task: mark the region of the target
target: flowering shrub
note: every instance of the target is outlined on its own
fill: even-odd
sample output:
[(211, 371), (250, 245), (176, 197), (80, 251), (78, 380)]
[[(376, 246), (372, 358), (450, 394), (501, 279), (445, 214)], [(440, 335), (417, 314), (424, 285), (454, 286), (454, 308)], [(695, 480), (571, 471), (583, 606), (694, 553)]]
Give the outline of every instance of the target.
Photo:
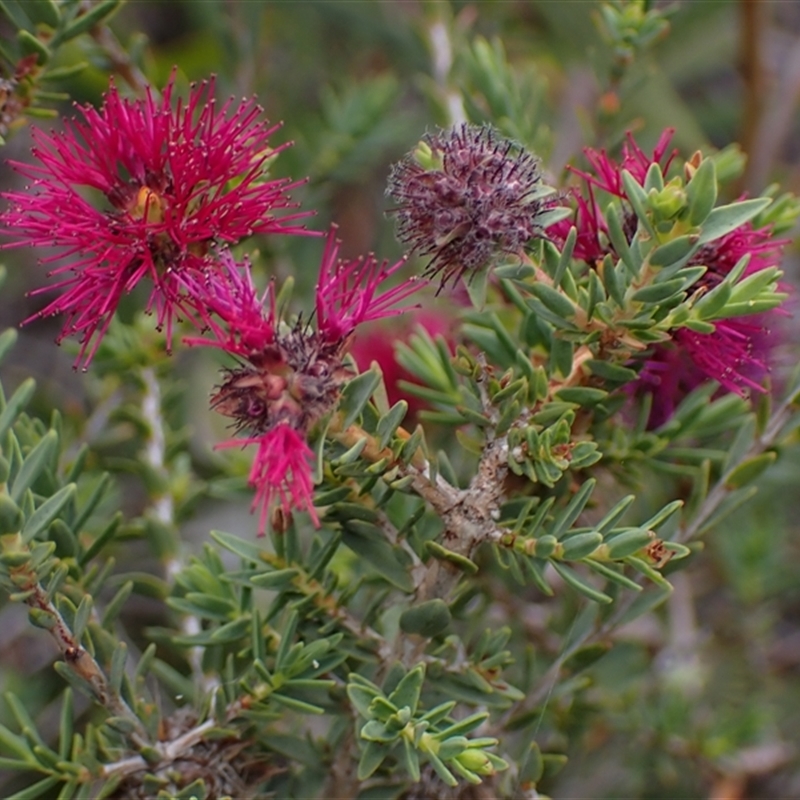
[[(595, 747), (624, 731), (618, 691), (642, 719), (679, 692), (684, 716), (697, 673), (673, 642), (659, 666), (648, 643), (638, 670), (657, 676), (646, 691), (626, 661), (624, 636), (688, 618), (700, 537), (752, 496), (757, 480), (793, 443), (799, 387), (781, 373), (775, 354), (789, 289), (781, 271), (800, 206), (792, 196), (741, 194), (725, 184), (740, 165), (732, 151), (685, 153), (672, 128), (656, 135), (652, 153), (629, 131), (617, 155), (609, 128), (625, 128), (626, 81), (653, 42), (669, 32), (666, 14), (641, 2), (601, 3), (599, 20), (607, 48), (603, 90), (585, 134), (596, 137), (560, 177), (550, 173), (547, 125), (532, 118), (537, 77), (508, 61), (501, 44), (466, 38), (467, 21), (430, 8), (418, 23), (431, 44), (431, 107), (451, 116), (385, 172), (402, 257), (351, 256), (359, 228), (347, 223), (312, 231), (311, 215), (334, 213), (338, 173), (352, 201), (364, 153), (385, 152), (395, 85), (388, 79), (323, 103), (329, 139), (271, 146), (275, 131), (253, 100), (217, 102), (215, 78), (185, 87), (176, 66), (161, 93), (107, 25), (119, 2), (0, 4), (18, 33), (5, 80), (7, 133), (50, 96), (38, 90), (62, 45), (78, 38), (118, 74), (99, 105), (84, 104), (59, 132), (33, 127), (33, 160), (11, 164), (31, 184), (7, 190), (0, 222), (7, 248), (32, 250), (56, 275), (49, 304), (23, 321), (29, 330), (51, 315), (63, 318), (58, 341), (75, 335), (90, 416), (35, 394), (31, 378), (0, 398), (0, 585), (57, 653), (44, 702), (20, 683), (6, 696), (11, 718), (0, 719), (0, 759), (22, 777), (6, 793), (16, 798), (454, 798), (567, 796)], [(723, 758), (753, 743), (711, 732), (692, 754), (715, 779), (716, 796), (729, 784)], [(60, 704), (57, 736), (38, 717), (42, 702)], [(769, 752), (771, 771), (781, 770), (789, 752), (778, 738)], [(16, 331), (0, 334), (0, 358), (12, 352)], [(773, 407), (771, 377), (791, 388)], [(211, 513), (223, 513), (227, 531), (207, 531)], [(673, 710), (658, 719), (669, 745)], [(276, 176), (307, 164), (310, 178)], [(198, 544), (187, 523), (193, 516), (203, 533)], [(646, 781), (629, 795), (650, 796)], [(255, 516), (231, 515), (244, 503)]]

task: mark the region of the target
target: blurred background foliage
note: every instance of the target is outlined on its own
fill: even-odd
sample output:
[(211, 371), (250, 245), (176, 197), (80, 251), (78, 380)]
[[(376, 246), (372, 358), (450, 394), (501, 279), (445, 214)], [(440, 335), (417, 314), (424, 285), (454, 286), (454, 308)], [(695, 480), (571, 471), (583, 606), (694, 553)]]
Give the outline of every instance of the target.
[[(125, 4), (109, 23), (116, 39), (154, 86), (162, 86), (176, 64), (181, 88), (216, 72), (219, 96), (256, 94), (270, 120), (285, 122), (275, 141), (294, 140), (295, 145), (276, 161), (275, 174), (310, 178), (294, 196), (318, 212), (314, 228), (337, 221), (346, 257), (371, 250), (390, 258), (401, 254), (384, 213), (387, 166), (411, 148), (425, 130), (451, 123), (455, 99), (463, 94), (466, 115), (476, 121), (487, 119), (537, 152), (555, 181), (563, 182), (565, 164), (579, 162), (583, 146), (615, 148), (630, 129), (647, 151), (665, 126), (676, 127), (674, 144), (685, 153), (740, 144), (748, 162), (743, 175), (729, 183), (730, 196), (759, 191), (775, 180), (786, 190), (800, 191), (800, 4), (767, 0), (693, 0), (670, 3), (670, 32), (660, 31), (632, 71), (624, 68), (634, 49), (623, 37), (611, 49), (598, 46), (603, 28), (599, 3), (590, 1), (416, 2), (406, 0), (270, 2), (251, 0), (144, 0)], [(547, 788), (555, 798), (799, 798), (800, 792), (800, 447), (763, 475), (757, 500), (714, 528), (691, 568), (674, 576), (676, 590), (666, 607), (617, 632), (618, 646), (577, 679), (592, 683), (580, 696), (565, 691), (549, 698), (537, 735), (544, 749), (567, 752), (571, 767), (551, 779)], [(40, 382), (35, 408), (46, 415), (56, 401), (76, 430), (86, 409), (126, 389), (124, 380), (101, 367), (89, 377), (73, 375), (70, 355), (52, 347), (57, 319), (26, 327), (4, 373), (8, 392), (30, 373)], [(51, 642), (27, 626), (23, 608), (7, 605), (0, 609), (0, 655), (3, 687), (14, 691), (47, 731), (62, 680), (52, 671)], [(214, 358), (189, 352), (169, 365), (183, 379), (171, 412), (173, 431), (189, 426), (205, 445), (194, 447), (191, 469), (210, 480), (218, 476), (205, 397)], [(63, 82), (63, 91), (80, 102), (98, 103), (116, 61), (108, 40), (78, 38), (57, 52), (59, 67), (88, 61), (88, 68)], [(5, 253), (10, 275), (0, 298), (0, 327), (17, 324), (41, 305), (41, 297), (19, 299), (42, 281), (43, 271), (26, 252)], [(294, 276), (299, 294), (308, 294), (315, 276), (319, 249), (312, 239), (262, 243), (272, 272)], [(116, 420), (106, 441), (91, 441), (103, 467), (118, 467), (117, 498), (135, 514), (147, 497), (124, 468), (128, 420)], [(201, 504), (192, 545), (199, 550), (210, 526), (234, 530), (246, 512), (240, 495), (226, 503), (221, 483)], [(554, 625), (569, 631), (575, 609), (558, 605), (563, 620), (550, 619), (556, 606), (534, 602), (520, 607), (517, 619), (534, 646), (547, 650)], [(148, 601), (144, 579), (125, 621), (132, 632), (162, 623), (163, 606)], [(151, 556), (133, 531), (119, 558), (141, 573), (152, 571)], [(8, 140), (5, 157), (25, 161), (30, 141), (24, 127)], [(494, 59), (497, 74), (506, 74), (501, 90), (483, 80), (474, 64)], [(7, 796), (20, 778), (0, 772), (0, 794)], [(797, 342), (797, 317), (786, 319), (787, 342)], [(790, 284), (798, 281), (794, 256), (784, 267)], [(520, 603), (511, 588), (497, 603)], [(442, 48), (442, 30), (449, 31), (450, 59)], [(2, 185), (18, 179), (2, 166)], [(0, 721), (10, 724), (8, 708), (1, 708)], [(187, 514), (199, 501), (187, 498)], [(12, 35), (3, 20), (0, 35)]]

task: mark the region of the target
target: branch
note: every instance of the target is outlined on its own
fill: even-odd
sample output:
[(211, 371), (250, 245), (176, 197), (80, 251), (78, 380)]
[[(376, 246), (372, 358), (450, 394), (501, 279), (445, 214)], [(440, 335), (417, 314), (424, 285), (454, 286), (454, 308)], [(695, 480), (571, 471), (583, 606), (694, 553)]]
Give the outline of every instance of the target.
[(30, 608), (39, 610), (50, 622), (47, 628), (55, 640), (70, 670), (89, 685), (96, 700), (113, 716), (122, 717), (132, 722), (133, 730), (127, 736), (133, 745), (138, 749), (150, 746), (149, 736), (140, 719), (117, 692), (112, 690), (102, 669), (94, 658), (79, 642), (56, 607), (49, 598), (46, 591), (32, 575), (32, 580), (22, 588), (33, 593), (24, 601)]

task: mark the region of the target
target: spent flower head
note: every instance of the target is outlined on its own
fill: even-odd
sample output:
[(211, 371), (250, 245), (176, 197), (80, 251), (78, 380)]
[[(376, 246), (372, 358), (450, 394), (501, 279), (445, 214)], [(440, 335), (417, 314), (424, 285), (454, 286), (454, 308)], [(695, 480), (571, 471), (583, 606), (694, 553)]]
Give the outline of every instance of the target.
[(166, 326), (168, 342), (174, 320), (181, 312), (191, 318), (203, 302), (186, 291), (184, 277), (214, 269), (214, 245), (235, 243), (255, 233), (309, 233), (296, 222), (307, 213), (274, 214), (294, 207), (286, 192), (298, 184), (265, 177), (268, 161), (289, 144), (271, 148), (268, 140), (279, 126), (270, 126), (253, 100), (228, 101), (219, 107), (213, 96), (214, 79), (193, 86), (187, 101), (173, 104), (174, 73), (159, 99), (148, 89), (145, 99), (124, 99), (112, 83), (101, 108), (76, 106), (82, 118), (66, 122), (63, 132), (33, 131), (38, 165), (15, 163), (15, 168), (33, 182), (26, 190), (4, 193), (11, 206), (2, 216), (2, 224), (15, 240), (11, 246), (58, 248), (42, 262), (59, 264), (50, 274), (62, 277), (56, 283), (33, 292), (58, 291), (60, 295), (35, 316), (64, 314), (66, 318), (59, 338), (77, 334), (82, 344), (78, 361), (88, 365), (121, 297), (142, 281), (149, 283), (148, 311), (155, 311), (158, 326)]
[(547, 223), (544, 213), (554, 205), (554, 190), (543, 184), (538, 160), (519, 145), (503, 137), (488, 125), (480, 126), (464, 123), (453, 128), (426, 135), (416, 151), (395, 165), (391, 171), (387, 193), (399, 204), (390, 212), (397, 216), (397, 237), (415, 254), (432, 257), (427, 272), (440, 276), (443, 287), (451, 278), (468, 277), (485, 268), (498, 256), (517, 253), (532, 238), (543, 235)]
[[(193, 282), (208, 300), (202, 313), (211, 338), (189, 338), (187, 343), (213, 345), (237, 357), (239, 365), (225, 370), (223, 380), (210, 400), (213, 409), (231, 419), (235, 428), (247, 437), (224, 443), (223, 447), (258, 444), (258, 450), (249, 481), (256, 490), (255, 506), (261, 506), (260, 533), (264, 528), (272, 504), (277, 501), (285, 516), (294, 508), (308, 510), (317, 521), (311, 503), (312, 470), (306, 436), (320, 419), (335, 408), (343, 384), (354, 375), (344, 360), (353, 342), (355, 329), (362, 323), (397, 314), (403, 309), (391, 308), (425, 285), (415, 278), (382, 291), (382, 282), (392, 276), (405, 262), (389, 265), (370, 256), (350, 261), (339, 261), (335, 227), (331, 229), (326, 243), (316, 295), (316, 327), (301, 319), (289, 326), (277, 319), (272, 284), (260, 297), (253, 285), (248, 264), (237, 265), (229, 255), (220, 260), (220, 269)], [(291, 452), (281, 450), (292, 445)]]

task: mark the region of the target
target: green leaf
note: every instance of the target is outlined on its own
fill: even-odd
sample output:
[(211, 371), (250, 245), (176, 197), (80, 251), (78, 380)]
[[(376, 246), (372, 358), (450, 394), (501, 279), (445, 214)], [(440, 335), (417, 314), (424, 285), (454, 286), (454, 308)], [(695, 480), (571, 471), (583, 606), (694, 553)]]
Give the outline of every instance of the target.
[(743, 459), (752, 445), (754, 440), (756, 429), (756, 419), (754, 414), (748, 414), (744, 421), (741, 425), (734, 440), (728, 449), (728, 453), (722, 468), (723, 474), (726, 474)]
[(571, 675), (575, 675), (591, 666), (608, 653), (612, 646), (607, 643), (595, 643), (581, 648), (570, 655), (562, 664), (562, 670)]
[(343, 415), (341, 426), (344, 431), (357, 420), (382, 379), (381, 374), (374, 369), (370, 369), (348, 382), (342, 391), (342, 396), (338, 408)]
[(585, 559), (584, 563), (594, 571), (611, 581), (625, 588), (638, 592), (642, 592), (642, 586), (629, 578), (621, 572), (611, 566), (592, 559)]
[(419, 782), (421, 775), (420, 768), (419, 755), (415, 749), (412, 742), (404, 737), (401, 740), (401, 751), (399, 758), (401, 765), (406, 771), (413, 782)]
[(572, 561), (576, 561), (584, 558), (590, 555), (603, 541), (603, 535), (597, 532), (589, 532), (572, 535), (562, 540), (563, 549), (562, 556), (562, 560)]
[(621, 261), (634, 278), (638, 274), (639, 270), (633, 256), (621, 223), (617, 202), (611, 202), (606, 209), (606, 220), (608, 227), (608, 234), (615, 251), (619, 256)]
[(440, 737), (445, 737), (449, 738), (468, 734), (476, 729), (489, 718), (490, 714), (484, 711), (474, 713), (450, 725), (442, 730), (438, 735)]
[(544, 763), (539, 745), (533, 740), (529, 746), (528, 752), (521, 765), (519, 780), (522, 785), (529, 784), (534, 785), (538, 783), (542, 776), (544, 768)]
[(379, 450), (385, 448), (390, 440), (394, 435), (397, 429), (401, 424), (407, 413), (408, 409), (408, 403), (404, 400), (399, 400), (379, 421), (376, 428), (376, 434), (379, 440), (378, 445)]
[(54, 430), (50, 430), (41, 439), (24, 460), (21, 467), (12, 484), (10, 494), (15, 501), (19, 502), (24, 492), (31, 486), (41, 473), (52, 461), (58, 446), (58, 435)]
[[(16, 28), (32, 28), (32, 21), (20, 6), (19, 2), (14, 2), (14, 0), (3, 0), (0, 4), (0, 8)], [(9, 59), (12, 64), (14, 59)]]
[(224, 644), (236, 642), (242, 639), (250, 632), (251, 618), (249, 613), (239, 618), (223, 625), (211, 632), (210, 637), (210, 642), (214, 644)]
[(774, 463), (777, 457), (777, 453), (773, 451), (769, 451), (745, 460), (740, 463), (727, 474), (725, 478), (725, 487), (730, 490), (742, 488), (753, 481), (763, 473), (770, 465)]
[(399, 708), (407, 707), (410, 709), (412, 716), (416, 714), (417, 708), (425, 677), (425, 664), (419, 664), (407, 673), (394, 690), (388, 697), (389, 701)]
[(739, 201), (713, 209), (703, 225), (698, 244), (703, 245), (722, 237), (743, 225), (765, 209), (771, 202), (769, 198), (755, 198), (747, 200)]
[(664, 281), (665, 282), (651, 284), (640, 289), (633, 294), (632, 300), (645, 304), (656, 304), (664, 302), (681, 293), (684, 287), (684, 281), (680, 278)]
[(30, 400), (35, 390), (36, 384), (32, 378), (28, 378), (19, 385), (12, 396), (8, 401), (0, 414), (0, 441), (4, 436), (20, 412), (27, 404)]
[(689, 206), (689, 213), (688, 217), (690, 225), (698, 226), (703, 224), (711, 212), (717, 200), (717, 183), (716, 168), (714, 160), (710, 158), (705, 158), (696, 170), (686, 187), (686, 193)]
[(117, 8), (121, 4), (122, 0), (102, 0), (97, 5), (93, 6), (85, 13), (74, 18), (72, 22), (65, 26), (54, 39), (54, 47), (57, 40), (58, 44), (72, 39), (105, 21)]
[(21, 532), (23, 542), (27, 544), (47, 527), (59, 513), (64, 506), (74, 497), (76, 488), (75, 483), (70, 483), (62, 488), (47, 500), (30, 516)]
[(389, 754), (391, 749), (382, 743), (370, 741), (363, 746), (361, 757), (358, 765), (357, 776), (360, 781), (363, 781), (370, 777), (380, 766)]
[(285, 694), (281, 692), (275, 692), (270, 695), (270, 699), (292, 710), (305, 714), (322, 715), (326, 713), (324, 708)]
[(561, 285), (562, 280), (571, 261), (574, 248), (577, 238), (577, 230), (575, 226), (572, 226), (564, 243), (553, 279), (553, 285), (555, 289), (559, 289)]
[(750, 301), (756, 299), (764, 291), (775, 285), (780, 275), (780, 271), (775, 267), (759, 270), (736, 283), (733, 287), (731, 297), (728, 306), (745, 305), (749, 305)]
[(634, 567), (637, 571), (659, 586), (664, 588), (669, 587), (671, 588), (671, 584), (666, 580), (660, 572), (659, 572), (643, 559), (635, 556), (629, 556), (624, 561)]
[(476, 310), (483, 310), (486, 303), (489, 269), (481, 269), (470, 275), (469, 279), (464, 282), (472, 305)]
[(733, 291), (731, 284), (727, 281), (723, 281), (702, 297), (694, 306), (694, 310), (702, 320), (713, 320), (725, 307), (729, 301)]
[(111, 628), (111, 627), (121, 612), (123, 606), (131, 594), (134, 588), (134, 582), (130, 580), (124, 583), (105, 607), (101, 620), (101, 626), (104, 628)]
[(634, 528), (613, 536), (606, 539), (606, 543), (608, 547), (610, 560), (620, 560), (634, 554), (651, 543), (653, 538), (649, 528)]
[[(387, 580), (402, 591), (411, 594), (414, 590), (414, 585), (406, 566), (400, 559), (402, 552), (388, 543), (379, 529), (372, 526), (363, 527), (354, 519), (343, 526), (343, 543), (359, 557), (366, 561)], [(356, 531), (356, 529), (363, 530), (366, 535)]]
[(93, 598), (89, 595), (84, 595), (81, 600), (79, 605), (75, 613), (75, 617), (72, 627), (74, 637), (77, 641), (81, 640), (86, 629), (93, 606)]
[(454, 787), (458, 785), (458, 781), (452, 773), (434, 753), (427, 751), (426, 756), (429, 762), (441, 780), (447, 785), (451, 787)]
[(2, 724), (0, 724), (0, 746), (20, 757), (29, 767), (35, 766), (36, 760), (29, 744), (25, 738), (14, 733)]
[(601, 276), (604, 289), (608, 295), (618, 307), (623, 308), (626, 306), (625, 293), (626, 285), (622, 274), (621, 261), (616, 266), (609, 254), (604, 259), (600, 266)]
[(575, 387), (565, 387), (555, 392), (555, 397), (559, 400), (571, 403), (575, 403), (581, 406), (591, 406), (603, 401), (609, 396), (606, 390), (591, 387), (581, 386)]
[(596, 589), (583, 581), (575, 572), (565, 565), (553, 560), (550, 562), (555, 570), (562, 578), (566, 583), (591, 600), (600, 603), (611, 603), (613, 598), (601, 591)]
[(114, 649), (111, 660), (111, 664), (109, 672), (109, 686), (114, 694), (119, 694), (121, 690), (128, 656), (127, 645), (124, 641), (119, 641)]
[(644, 593), (637, 597), (617, 622), (617, 629), (629, 623), (652, 610), (660, 605), (669, 597), (672, 592), (672, 588), (669, 584), (665, 586), (659, 586)]
[(596, 484), (596, 479), (590, 478), (584, 482), (580, 489), (575, 494), (566, 507), (559, 515), (548, 532), (558, 539), (565, 533), (583, 511), (593, 491)]
[(73, 743), (74, 717), (74, 696), (71, 688), (67, 687), (64, 691), (60, 716), (59, 733), (59, 756), (63, 759), (68, 759), (72, 751)]
[(552, 778), (560, 772), (566, 764), (568, 760), (568, 756), (561, 754), (557, 754), (550, 753), (542, 755), (543, 765), (543, 779)]
[(60, 8), (54, 0), (26, 0), (26, 11), (31, 17), (33, 22), (38, 23), (43, 23), (53, 28), (57, 28), (61, 20)]
[(245, 560), (259, 562), (263, 560), (262, 555), (266, 550), (250, 541), (247, 541), (231, 534), (214, 530), (210, 532), (211, 537), (220, 545), (225, 549), (238, 555)]
[(17, 40), (20, 46), (22, 52), (25, 56), (36, 55), (39, 65), (45, 65), (51, 58), (52, 52), (46, 44), (34, 34), (28, 30), (22, 29), (17, 32)]
[(734, 490), (722, 501), (716, 509), (703, 523), (697, 534), (700, 535), (710, 530), (717, 525), (724, 519), (752, 498), (758, 491), (757, 486), (749, 486), (740, 489)]
[[(0, 363), (4, 358), (17, 341), (18, 335), (16, 329), (10, 328), (0, 333)], [(0, 408), (2, 408), (2, 402), (0, 402)]]
[(62, 781), (62, 777), (52, 776), (46, 778), (19, 791), (11, 795), (6, 796), (4, 800), (36, 800), (45, 797), (51, 796), (50, 791)]
[[(699, 238), (697, 234), (689, 234), (676, 237), (673, 239), (656, 248), (651, 254), (648, 261), (654, 266), (661, 267), (669, 267), (684, 261), (697, 249), (698, 245), (697, 243)], [(634, 298), (637, 299), (638, 291)], [(641, 302), (649, 302), (642, 299)]]
[(348, 679), (347, 693), (348, 697), (355, 708), (362, 717), (369, 720), (372, 716), (370, 708), (372, 702), (376, 697), (381, 696), (380, 689), (370, 682), (357, 675), (351, 674)]
[(449, 550), (441, 545), (437, 542), (430, 540), (425, 543), (425, 550), (432, 556), (438, 559), (447, 561), (457, 566), (463, 571), (468, 574), (476, 574), (479, 566), (467, 557)]
[(558, 290), (553, 288), (542, 282), (537, 282), (532, 284), (527, 285), (526, 289), (532, 294), (548, 309), (559, 318), (566, 320), (573, 318), (575, 314), (575, 307), (571, 301), (563, 294)]
[(621, 173), (623, 184), (628, 201), (636, 214), (639, 221), (645, 228), (649, 234), (655, 238), (656, 234), (649, 216), (649, 206), (647, 194), (643, 188), (627, 170), (623, 169)]
[(445, 602), (438, 598), (436, 598), (413, 606), (402, 613), (399, 623), (402, 630), (407, 633), (419, 635), (428, 638), (436, 636), (444, 632), (449, 626), (451, 622), (450, 610)]
[[(0, 535), (19, 532), (24, 523), (25, 515), (16, 503), (4, 492), (0, 494)], [(14, 559), (23, 557), (27, 561), (27, 555), (23, 552), (19, 554), (15, 553), (13, 555)], [(4, 558), (12, 557), (12, 553), (4, 553)]]

